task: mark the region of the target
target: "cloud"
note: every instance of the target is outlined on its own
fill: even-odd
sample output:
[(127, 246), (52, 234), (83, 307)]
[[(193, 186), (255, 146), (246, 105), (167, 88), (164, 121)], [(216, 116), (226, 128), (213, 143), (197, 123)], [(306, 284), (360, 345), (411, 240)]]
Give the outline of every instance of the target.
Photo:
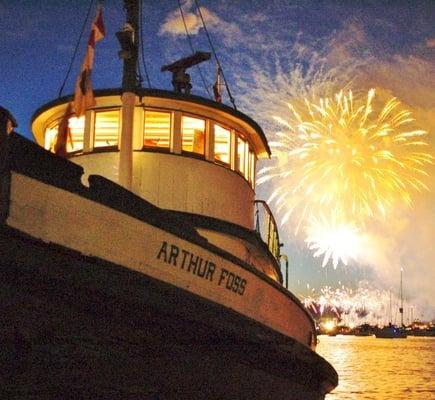
[(427, 39), (425, 44), (426, 44), (427, 49), (428, 48), (435, 48), (435, 38), (430, 38), (432, 39)]
[[(200, 7), (201, 12), (208, 30), (218, 30), (226, 45), (232, 45), (237, 42), (236, 38), (241, 36), (241, 31), (237, 24), (227, 22), (221, 18), (215, 13), (204, 7)], [(159, 31), (159, 35), (163, 35), (167, 34), (176, 37), (180, 35), (185, 35), (185, 29), (180, 10), (176, 9), (168, 14), (164, 22), (160, 27)], [(194, 9), (194, 5), (192, 1), (187, 1), (182, 5), (184, 18), (189, 34), (193, 35), (197, 35), (203, 27), (202, 21), (200, 16), (196, 9)]]
[(352, 58), (364, 59), (372, 56), (372, 46), (370, 45), (370, 41), (361, 23), (352, 19), (351, 21), (346, 24), (342, 30), (335, 32), (331, 35), (328, 45), (327, 43), (328, 53), (328, 59), (332, 64), (336, 64), (338, 62), (342, 62)]

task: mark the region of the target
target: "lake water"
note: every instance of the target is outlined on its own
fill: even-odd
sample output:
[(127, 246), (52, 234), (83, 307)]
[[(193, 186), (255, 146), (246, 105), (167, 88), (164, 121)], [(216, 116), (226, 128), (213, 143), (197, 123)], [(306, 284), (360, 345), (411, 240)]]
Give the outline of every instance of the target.
[(329, 361), (337, 371), (339, 376), (339, 386), (330, 394), (326, 396), (327, 400), (414, 400), (424, 400), (435, 399), (435, 338), (411, 337), (404, 339), (379, 339), (371, 337), (339, 336), (334, 337), (320, 336), (317, 348), (318, 353)]

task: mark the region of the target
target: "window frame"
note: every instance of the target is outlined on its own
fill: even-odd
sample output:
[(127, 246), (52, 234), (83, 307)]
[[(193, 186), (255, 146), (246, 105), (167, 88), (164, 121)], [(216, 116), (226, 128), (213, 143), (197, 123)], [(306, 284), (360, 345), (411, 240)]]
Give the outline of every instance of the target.
[[(85, 148), (86, 126), (86, 116), (84, 115), (78, 118), (76, 116), (73, 112), (68, 118), (68, 126), (71, 118), (83, 119), (83, 130), (82, 147), (76, 150), (68, 151), (68, 140), (67, 143), (67, 155), (71, 155), (83, 153)], [(49, 151), (54, 154), (54, 147), (51, 149), (46, 147), (46, 142), (47, 130), (55, 129), (56, 133), (54, 137), (57, 139), (58, 131), (60, 123), (65, 116), (60, 117), (55, 119), (49, 124), (48, 124), (44, 131), (44, 149)], [(55, 146), (55, 141), (54, 144)]]
[[(142, 151), (159, 152), (170, 153), (174, 154), (173, 148), (174, 138), (174, 131), (175, 115), (174, 110), (161, 108), (146, 107), (142, 107), (142, 128), (141, 132), (142, 140), (142, 145), (141, 147)], [(146, 112), (155, 112), (169, 114), (170, 118), (169, 131), (169, 142), (168, 147), (157, 146), (153, 146), (145, 145), (145, 130)]]
[[(93, 109), (92, 112), (91, 131), (90, 140), (91, 152), (100, 152), (109, 151), (113, 149), (119, 149), (120, 143), (122, 124), (122, 107), (101, 107), (103, 108)], [(109, 112), (111, 111), (118, 111), (118, 128), (117, 143), (109, 145), (101, 146), (95, 146), (96, 138), (96, 132), (97, 114), (105, 112)]]
[[(212, 121), (214, 122), (213, 127), (214, 131), (213, 144), (212, 142), (214, 158), (213, 162), (216, 164), (224, 166), (228, 168), (229, 169), (233, 170), (235, 169), (231, 168), (233, 163), (232, 160), (233, 157), (232, 144), (234, 134), (233, 129), (232, 129), (217, 121)], [(217, 159), (216, 154), (216, 132), (215, 128), (218, 127), (229, 132), (228, 155), (228, 162), (226, 162), (222, 160)]]
[[(180, 139), (180, 144), (181, 154), (184, 155), (206, 160), (206, 147), (208, 142), (207, 137), (207, 128), (208, 126), (207, 121), (209, 118), (190, 113), (181, 112), (180, 119), (180, 125), (179, 129)], [(185, 117), (200, 120), (204, 122), (204, 129), (203, 136), (204, 134), (203, 153), (198, 153), (193, 151), (183, 150), (183, 118)], [(192, 149), (193, 145), (194, 138), (192, 138)]]

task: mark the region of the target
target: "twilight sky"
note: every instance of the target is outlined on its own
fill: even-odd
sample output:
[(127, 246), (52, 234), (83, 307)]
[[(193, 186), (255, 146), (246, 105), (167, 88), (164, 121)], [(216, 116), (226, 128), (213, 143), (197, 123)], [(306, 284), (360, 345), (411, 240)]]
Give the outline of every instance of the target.
[[(431, 0), (399, 1), (382, 1), (238, 0), (201, 0), (202, 11), (239, 109), (257, 120), (271, 140), (281, 128), (272, 117), (289, 118), (287, 103), (314, 96), (330, 96), (343, 88), (351, 88), (356, 93), (363, 93), (373, 87), (381, 100), (396, 96), (406, 108), (412, 111), (420, 127), (430, 132), (428, 152), (434, 153), (435, 109), (435, 2)], [(314, 259), (301, 239), (294, 236), (293, 229), (285, 224), (281, 229), (281, 237), (290, 260), (290, 289), (300, 295), (317, 294), (322, 286), (358, 288), (364, 285), (359, 282), (366, 279), (370, 288), (397, 291), (400, 267), (404, 268), (406, 300), (430, 318), (435, 317), (434, 283), (435, 279), (435, 177), (433, 165), (426, 180), (432, 192), (414, 195), (412, 209), (398, 206), (389, 219), (376, 228), (365, 257), (357, 263), (334, 270), (331, 266), (321, 267), (321, 258)], [(56, 98), (64, 78), (90, 1), (74, 0), (0, 0), (0, 104), (12, 111), (19, 123), (18, 131), (31, 138), (30, 119), (36, 108)], [(143, 19), (143, 42), (146, 62), (153, 87), (170, 89), (170, 74), (160, 72), (160, 67), (190, 53), (176, 0), (144, 0)], [(121, 0), (105, 0), (103, 8), (107, 37), (97, 44), (93, 80), (95, 88), (119, 87), (121, 64), (117, 57), (118, 45), (114, 35), (122, 26), (124, 16)], [(187, 0), (182, 2), (188, 26), (196, 50), (210, 51), (193, 1)], [(89, 21), (77, 57), (63, 93), (70, 94), (85, 51), (85, 43), (89, 30)], [(215, 65), (211, 62), (201, 65), (208, 84), (213, 85)], [(196, 69), (191, 69), (195, 94), (206, 95)], [(262, 185), (258, 191), (260, 197), (267, 199), (273, 187)]]

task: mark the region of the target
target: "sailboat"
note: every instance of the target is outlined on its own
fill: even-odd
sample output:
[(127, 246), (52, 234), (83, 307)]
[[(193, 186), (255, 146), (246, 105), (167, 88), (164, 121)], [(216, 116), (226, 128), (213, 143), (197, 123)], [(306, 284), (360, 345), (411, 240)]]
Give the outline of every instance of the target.
[(403, 318), (403, 290), (402, 279), (403, 269), (401, 269), (400, 278), (400, 292), (399, 294), (401, 303), (399, 309), (400, 314), (401, 318), (401, 323), (400, 327), (395, 326), (397, 325), (392, 324), (392, 320), (391, 293), (390, 294), (390, 321), (388, 325), (383, 327), (376, 330), (375, 333), (376, 338), (387, 338), (392, 339), (407, 338), (407, 334), (404, 323)]
[[(109, 398), (220, 399), (224, 398), (287, 399), (321, 399), (338, 384), (337, 374), (331, 365), (314, 351), (317, 341), (314, 321), (297, 297), (284, 287), (280, 268), (281, 244), (275, 220), (266, 202), (255, 199), (256, 162), (270, 157), (270, 149), (262, 128), (249, 116), (219, 102), (193, 95), (187, 69), (209, 58), (208, 53), (196, 53), (161, 68), (173, 73), (174, 92), (138, 86), (136, 68), (138, 53), (138, 0), (125, 0), (126, 27), (117, 34), (124, 63), (122, 88), (94, 90), (95, 103), (79, 117), (70, 110), (73, 95), (62, 97), (40, 107), (31, 120), (36, 144), (11, 131), (11, 113), (2, 112), (0, 128), (0, 272), (2, 289), (10, 298), (0, 306), (4, 325), (8, 327), (6, 353), (11, 366), (8, 376), (14, 384), (4, 388), (9, 396), (44, 398), (49, 392), (57, 398), (82, 395)], [(55, 151), (63, 146), (63, 155)], [(60, 134), (66, 132), (63, 143)]]

